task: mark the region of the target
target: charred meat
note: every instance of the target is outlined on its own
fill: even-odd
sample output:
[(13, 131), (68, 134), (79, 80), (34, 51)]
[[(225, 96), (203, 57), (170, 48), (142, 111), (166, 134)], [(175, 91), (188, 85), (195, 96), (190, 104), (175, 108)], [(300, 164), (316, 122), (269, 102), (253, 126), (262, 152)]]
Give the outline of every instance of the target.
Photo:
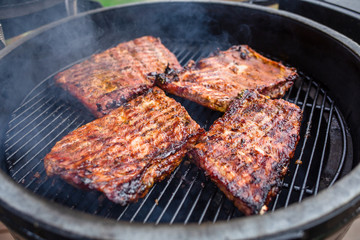
[(115, 108), (141, 94), (150, 88), (154, 86), (154, 81), (147, 78), (147, 74), (151, 72), (162, 72), (168, 67), (176, 69), (182, 69), (174, 54), (169, 51), (161, 42), (160, 39), (150, 36), (146, 36), (131, 41), (120, 44), (103, 52), (93, 55), (89, 59), (77, 64), (62, 72), (58, 73), (55, 77), (56, 84), (69, 92), (83, 103), (92, 113), (95, 117), (100, 117), (108, 113)]
[(250, 89), (255, 89), (262, 94), (274, 98), (282, 97), (288, 89), (292, 86), (293, 82), (298, 76), (295, 69), (286, 67), (282, 64), (271, 60), (261, 55), (245, 45), (234, 46), (225, 51), (219, 51), (213, 56), (202, 59), (196, 64), (192, 61), (180, 72), (167, 70), (165, 73), (161, 73), (156, 75), (157, 84), (163, 89), (170, 93), (177, 95), (198, 103), (211, 109), (223, 112), (226, 110), (230, 103), (238, 94), (241, 90)]
[(281, 185), (281, 181), (287, 171), (289, 161), (293, 156), (298, 142), (302, 113), (298, 106), (281, 99), (270, 99), (254, 91), (245, 90), (242, 94), (231, 103), (224, 116), (215, 121), (207, 133), (200, 137), (196, 145), (189, 153), (190, 157), (211, 179), (239, 209), (247, 215), (256, 214), (264, 211), (271, 198), (277, 194)]
[(136, 201), (144, 196), (155, 182), (162, 180), (172, 172), (179, 164), (189, 148), (204, 130), (192, 119), (181, 105), (171, 98), (167, 97), (161, 89), (154, 87), (144, 94), (124, 104), (107, 115), (83, 126), (75, 130), (56, 143), (50, 153), (45, 156), (44, 161), (45, 168), (48, 175), (58, 175), (73, 185), (101, 191), (111, 200), (122, 205)]

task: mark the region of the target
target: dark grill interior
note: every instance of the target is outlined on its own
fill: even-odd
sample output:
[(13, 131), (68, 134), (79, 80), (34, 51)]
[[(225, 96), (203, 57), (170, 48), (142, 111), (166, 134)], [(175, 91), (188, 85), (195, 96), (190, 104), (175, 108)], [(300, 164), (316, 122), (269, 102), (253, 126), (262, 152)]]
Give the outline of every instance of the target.
[[(50, 200), (77, 210), (109, 218), (131, 222), (172, 223), (185, 223), (195, 222), (200, 223), (208, 221), (228, 220), (243, 216), (212, 182), (208, 180), (200, 170), (186, 159), (168, 179), (156, 184), (144, 198), (135, 203), (123, 207), (108, 200), (99, 192), (82, 190), (75, 188), (58, 178), (47, 178), (41, 159), (50, 151), (52, 146), (66, 134), (87, 122), (91, 121), (92, 117), (77, 103), (65, 93), (54, 86), (51, 75), (38, 84), (25, 98), (20, 106), (13, 112), (6, 136), (6, 156), (9, 175), (17, 182), (34, 193)], [(279, 208), (286, 207), (293, 203), (300, 202), (307, 197), (317, 194), (321, 190), (329, 187), (344, 174), (351, 170), (352, 161), (345, 160), (352, 155), (351, 138), (347, 131), (347, 127), (339, 110), (327, 91), (315, 80), (300, 72), (301, 77), (284, 97), (288, 101), (293, 102), (300, 106), (304, 113), (301, 131), (301, 138), (296, 151), (295, 156), (291, 162), (289, 172), (283, 181), (283, 189), (272, 201), (269, 211), (274, 211)], [(229, 47), (217, 42), (197, 42), (191, 43), (163, 39), (163, 43), (176, 55), (183, 66), (190, 59), (197, 60), (208, 55), (217, 48), (224, 49)], [(183, 99), (174, 97), (184, 105), (194, 119), (202, 126), (207, 129), (215, 119), (219, 117), (222, 113), (215, 112)]]

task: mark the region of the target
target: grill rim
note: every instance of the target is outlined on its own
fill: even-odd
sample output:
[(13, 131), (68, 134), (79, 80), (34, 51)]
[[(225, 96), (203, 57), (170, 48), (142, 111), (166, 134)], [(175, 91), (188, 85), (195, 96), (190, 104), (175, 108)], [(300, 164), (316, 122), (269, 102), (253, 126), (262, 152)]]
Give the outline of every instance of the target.
[[(354, 217), (357, 213), (350, 215), (358, 206), (360, 202), (360, 187), (358, 183), (360, 179), (360, 166), (356, 166), (352, 171), (337, 182), (331, 188), (321, 191), (317, 196), (309, 197), (299, 204), (293, 204), (285, 209), (280, 209), (274, 212), (270, 212), (263, 216), (253, 216), (232, 220), (228, 222), (206, 223), (199, 225), (191, 223), (185, 226), (181, 224), (160, 224), (156, 227), (152, 224), (131, 223), (106, 219), (88, 214), (74, 211), (58, 204), (42, 199), (35, 194), (17, 184), (4, 172), (0, 171), (0, 200), (2, 212), (9, 212), (19, 218), (26, 220), (34, 228), (40, 227), (46, 231), (53, 232), (62, 236), (84, 236), (88, 238), (114, 238), (119, 237), (144, 238), (165, 237), (171, 235), (175, 238), (209, 238), (217, 239), (226, 237), (233, 238), (260, 238), (279, 235), (290, 237), (304, 237), (304, 230), (325, 222), (335, 217), (346, 214)], [(191, 1), (197, 3), (213, 3), (230, 5), (262, 11), (298, 22), (308, 27), (319, 31), (341, 44), (360, 60), (360, 46), (345, 36), (331, 29), (313, 21), (291, 13), (243, 3), (235, 3), (215, 1)], [(152, 3), (137, 3), (102, 9), (95, 10), (72, 17), (66, 18), (43, 27), (14, 44), (9, 46), (0, 52), (0, 59), (5, 56), (26, 41), (43, 32), (64, 22), (90, 14), (109, 10), (109, 9), (129, 7), (141, 4), (154, 4)], [(277, 219), (277, 225), (273, 225), (275, 219)], [(179, 3), (189, 1), (174, 1)], [(165, 1), (158, 1), (154, 3), (160, 3)], [(352, 219), (348, 216), (347, 221)]]

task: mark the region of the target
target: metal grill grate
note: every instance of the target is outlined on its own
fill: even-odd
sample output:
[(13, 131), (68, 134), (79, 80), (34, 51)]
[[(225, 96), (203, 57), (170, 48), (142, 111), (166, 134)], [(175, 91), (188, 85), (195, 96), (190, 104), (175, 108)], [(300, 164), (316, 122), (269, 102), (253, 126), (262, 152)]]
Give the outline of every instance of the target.
[[(21, 105), (14, 111), (8, 127), (6, 145), (6, 154), (9, 174), (15, 181), (37, 194), (50, 200), (77, 210), (109, 218), (131, 222), (156, 223), (201, 223), (207, 221), (214, 222), (243, 216), (215, 185), (204, 176), (203, 172), (186, 159), (172, 174), (168, 179), (156, 184), (145, 197), (137, 202), (123, 207), (113, 203), (104, 197), (101, 193), (94, 191), (85, 191), (75, 188), (58, 178), (48, 178), (45, 172), (42, 159), (51, 149), (53, 145), (65, 135), (83, 124), (93, 119), (81, 106), (66, 99), (66, 94), (53, 86), (52, 75), (41, 82), (25, 98)], [(301, 77), (288, 92), (284, 98), (300, 106), (304, 113), (301, 131), (301, 138), (289, 169), (289, 173), (283, 180), (283, 189), (273, 200), (270, 206), (272, 211), (301, 201), (308, 196), (315, 195), (321, 190), (331, 186), (341, 175), (347, 156), (351, 150), (349, 146), (350, 137), (346, 130), (346, 125), (335, 103), (328, 95), (327, 91), (312, 79), (300, 73)], [(162, 41), (176, 55), (183, 66), (190, 59), (199, 60), (218, 48), (224, 49), (228, 47), (218, 43), (191, 43), (168, 41)], [(210, 110), (189, 101), (173, 96), (177, 100), (183, 104), (193, 118), (203, 127), (207, 129), (221, 114)]]

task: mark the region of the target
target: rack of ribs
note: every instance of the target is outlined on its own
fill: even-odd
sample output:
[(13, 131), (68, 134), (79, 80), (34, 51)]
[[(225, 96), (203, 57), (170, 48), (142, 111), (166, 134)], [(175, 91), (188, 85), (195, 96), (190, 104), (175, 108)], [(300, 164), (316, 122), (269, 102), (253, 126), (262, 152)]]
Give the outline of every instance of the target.
[(185, 98), (217, 111), (224, 112), (227, 108), (232, 100), (237, 96), (240, 91), (247, 89), (255, 89), (260, 93), (273, 98), (277, 98), (282, 97), (291, 86), (298, 75), (295, 69), (286, 67), (279, 62), (273, 61), (261, 55), (246, 45), (237, 45), (225, 51), (218, 51), (212, 56), (202, 59), (197, 63), (191, 61), (180, 72), (175, 69), (167, 68), (164, 73), (155, 74), (156, 83), (164, 90), (175, 95)]
[(266, 212), (267, 205), (273, 196), (277, 194), (281, 185), (281, 181), (286, 173), (290, 160), (293, 156), (299, 139), (299, 134), (302, 117), (302, 112), (298, 106), (281, 99), (270, 99), (252, 90), (244, 90), (231, 104), (223, 116), (214, 122), (209, 131), (201, 136), (193, 149), (189, 152), (189, 156), (216, 184), (235, 205), (241, 211), (248, 215)]
[(161, 89), (154, 87), (142, 95), (124, 104), (103, 117), (95, 120), (75, 130), (57, 142), (50, 152), (45, 156), (44, 161), (45, 168), (48, 175), (58, 175), (68, 182), (76, 186), (101, 191), (111, 200), (122, 205), (136, 201), (144, 196), (156, 181), (160, 181), (170, 174), (180, 163), (183, 157), (197, 139), (204, 131), (188, 114), (184, 107), (173, 99), (166, 96)]
[(150, 36), (145, 36), (127, 42), (121, 43), (114, 47), (97, 54), (92, 55), (89, 59), (77, 64), (62, 72), (58, 73), (55, 77), (55, 83), (67, 91), (85, 105), (86, 108), (96, 117), (100, 117), (108, 113), (115, 108), (143, 93), (150, 88), (154, 86), (154, 81), (148, 78), (146, 75), (152, 72), (163, 72), (167, 66), (179, 70), (181, 67), (176, 57), (161, 43), (160, 39)]

